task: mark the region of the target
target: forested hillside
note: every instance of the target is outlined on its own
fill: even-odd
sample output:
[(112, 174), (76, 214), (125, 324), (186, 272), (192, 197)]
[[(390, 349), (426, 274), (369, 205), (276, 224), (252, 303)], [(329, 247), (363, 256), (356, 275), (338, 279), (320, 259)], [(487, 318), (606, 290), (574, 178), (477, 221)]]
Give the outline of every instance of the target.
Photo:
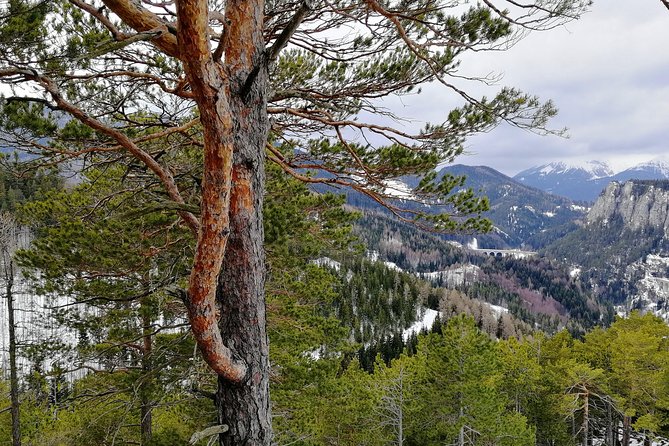
[(626, 183), (611, 183), (595, 203), (584, 222), (562, 238), (547, 246), (545, 250), (546, 255), (577, 267), (582, 280), (603, 299), (616, 305), (622, 315), (634, 309), (653, 312), (667, 319), (665, 302), (668, 296), (666, 287), (669, 244), (667, 240), (669, 213), (666, 206), (669, 185), (667, 181), (634, 180)]
[[(465, 178), (460, 190), (471, 190), (486, 196), (490, 204), (490, 209), (485, 213), (494, 225), (491, 232), (480, 232), (476, 234), (479, 245), (491, 248), (523, 247), (538, 249), (563, 235), (574, 221), (584, 216), (586, 211), (585, 202), (578, 202), (525, 185), (489, 167), (483, 166), (468, 166), (457, 164), (444, 167), (435, 173), (435, 180), (451, 177)], [(413, 195), (411, 191), (418, 186), (420, 179), (414, 176), (406, 176), (393, 182), (388, 189), (392, 196), (390, 202), (403, 209), (435, 214), (441, 212), (440, 208), (427, 203), (422, 203), (420, 197)], [(356, 190), (344, 189), (343, 193), (349, 206), (392, 216), (390, 211), (376, 200)], [(472, 234), (451, 234), (448, 238), (464, 244), (472, 241)], [(323, 192), (337, 190), (325, 184), (318, 184), (311, 187), (316, 191)]]
[(403, 270), (414, 272), (431, 281), (434, 285), (460, 290), (470, 297), (507, 308), (513, 315), (530, 324), (538, 324), (543, 329), (551, 332), (566, 326), (574, 333), (581, 333), (597, 324), (608, 324), (614, 319), (611, 305), (594, 297), (588, 285), (570, 274), (568, 267), (561, 263), (538, 257), (521, 259), (510, 257), (501, 258), (485, 256), (476, 251), (456, 246), (450, 242), (433, 234), (417, 231), (409, 225), (395, 221), (381, 214), (366, 214), (357, 222), (355, 231), (367, 243), (368, 249), (377, 252), (380, 258), (393, 263)]
[[(667, 426), (662, 409), (667, 396), (665, 364), (669, 364), (668, 328), (653, 317), (635, 315), (606, 329), (591, 327), (610, 320), (610, 311), (593, 300), (561, 265), (542, 259), (491, 258), (463, 250), (452, 243), (376, 214), (358, 215), (341, 209), (342, 197), (314, 195), (305, 186), (273, 169), (267, 173), (273, 193), (266, 205), (266, 249), (269, 257), (268, 314), (272, 346), (274, 423), (279, 444), (424, 444), (572, 445), (587, 438), (626, 438), (663, 435)], [(38, 289), (51, 296), (66, 295), (74, 303), (55, 313), (63, 329), (76, 334), (73, 344), (43, 345), (30, 374), (22, 378), (21, 399), (24, 445), (146, 444), (151, 445), (185, 444), (193, 434), (215, 424), (213, 376), (207, 372), (185, 327), (180, 296), (156, 273), (168, 266), (169, 278), (177, 280), (183, 251), (171, 252), (172, 242), (181, 236), (169, 224), (169, 211), (139, 210), (142, 201), (131, 202), (114, 193), (123, 177), (117, 170), (90, 171), (78, 187), (39, 194), (20, 209), (25, 222), (34, 226), (35, 245), (20, 255), (24, 270), (42, 271)], [(122, 243), (134, 229), (146, 234), (144, 247), (158, 269), (141, 272), (142, 248), (135, 264)], [(460, 268), (470, 266), (473, 276), (456, 283), (447, 276), (428, 273)], [(90, 205), (102, 197), (119, 198), (115, 211), (98, 213)], [(428, 327), (407, 331), (426, 311), (437, 310), (440, 316)], [(88, 372), (83, 380), (67, 381), (67, 370), (84, 367)], [(386, 263), (362, 258), (362, 240)], [(9, 413), (0, 414), (1, 438), (9, 438)], [(555, 333), (553, 338), (536, 331), (536, 327)], [(561, 327), (583, 336), (577, 341)], [(643, 376), (634, 373), (640, 366), (647, 370)], [(123, 221), (126, 215), (133, 215), (132, 225)]]
[[(614, 206), (595, 205), (584, 224), (584, 205), (525, 186), (493, 169), (452, 164), (467, 151), (488, 148), (511, 169), (544, 156), (537, 150), (518, 160), (524, 142), (506, 137), (508, 130), (564, 136), (551, 122), (558, 108), (544, 93), (565, 91), (591, 105), (590, 87), (559, 82), (545, 90), (546, 67), (556, 61), (569, 68), (582, 60), (556, 35), (560, 50), (542, 40), (531, 56), (509, 59), (544, 92), (541, 97), (501, 84), (494, 57), (479, 60), (485, 53), (500, 54), (534, 32), (562, 30), (591, 9), (592, 0), (411, 0), (8, 0), (0, 4), (0, 153), (0, 180), (0, 446), (657, 446), (669, 439), (669, 324), (640, 304), (646, 297), (669, 318), (669, 257), (662, 257), (669, 229), (669, 182), (629, 185), (605, 195)], [(618, 150), (629, 141), (581, 116), (579, 132), (596, 126), (598, 138), (575, 146), (595, 150), (610, 143)], [(628, 300), (631, 292), (643, 293), (616, 316), (604, 286)], [(626, 130), (655, 123), (636, 110)], [(624, 273), (639, 281), (607, 274), (629, 260)], [(588, 271), (563, 261), (582, 254)], [(588, 232), (596, 227), (619, 232), (605, 236)], [(547, 246), (554, 259), (533, 251)], [(610, 111), (628, 107), (607, 100)], [(645, 66), (632, 57), (625, 66)]]

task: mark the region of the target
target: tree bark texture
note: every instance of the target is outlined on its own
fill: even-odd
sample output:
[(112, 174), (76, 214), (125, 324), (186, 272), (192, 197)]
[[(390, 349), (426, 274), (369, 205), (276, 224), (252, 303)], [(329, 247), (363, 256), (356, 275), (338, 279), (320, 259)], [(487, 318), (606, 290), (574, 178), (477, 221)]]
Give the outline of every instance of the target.
[(625, 446), (629, 446), (631, 434), (631, 417), (627, 416), (623, 416), (623, 434), (622, 445)]
[[(268, 64), (263, 33), (264, 0), (230, 0), (225, 3), (225, 30), (214, 52), (210, 46), (208, 0), (178, 0), (176, 4), (177, 19), (176, 40), (170, 28), (154, 41), (161, 50), (181, 61), (198, 110), (204, 138), (204, 161), (198, 239), (187, 294), (187, 305), (192, 331), (205, 361), (219, 376), (218, 402), (221, 424), (229, 425), (229, 431), (219, 437), (222, 445), (269, 445), (272, 438), (268, 383), (269, 379), (268, 343), (265, 324), (263, 231), (262, 224), (262, 196), (264, 192), (264, 153), (269, 125), (267, 115)], [(136, 31), (163, 30), (166, 25), (156, 20), (151, 12), (128, 0), (104, 0), (105, 4)], [(217, 308), (222, 316), (216, 320)]]
[(583, 395), (584, 399), (582, 428), (583, 432), (583, 446), (590, 446), (589, 441), (589, 391), (585, 390)]
[(5, 265), (5, 275), (6, 285), (5, 296), (7, 300), (8, 317), (10, 377), (10, 395), (11, 407), (12, 429), (12, 446), (21, 446), (20, 411), (19, 390), (19, 386), (17, 364), (17, 348), (16, 331), (14, 313), (13, 290), (14, 274), (13, 261), (9, 252), (3, 251), (3, 262)]
[[(225, 16), (228, 24), (222, 43), (225, 63), (212, 59), (206, 36), (206, 2), (178, 2), (180, 17), (195, 17), (194, 20), (180, 21), (178, 41), (190, 50), (181, 56), (197, 101), (204, 133), (204, 148), (205, 154), (200, 230), (197, 253), (189, 287), (189, 311), (194, 333), (207, 363), (218, 373), (217, 403), (219, 411), (219, 423), (229, 426), (229, 430), (219, 436), (220, 445), (270, 445), (272, 439), (271, 418), (269, 400), (269, 358), (264, 295), (265, 267), (264, 259), (262, 211), (264, 187), (264, 152), (268, 134), (267, 99), (268, 78), (262, 31), (264, 5), (262, 1), (229, 0), (226, 4)], [(221, 310), (218, 325), (212, 325), (213, 306)]]
[(220, 376), (217, 398), (219, 406), (220, 424), (228, 425), (230, 430), (220, 436), (220, 445), (270, 445), (272, 436), (269, 397), (269, 356), (264, 297), (265, 267), (263, 242), (264, 238), (262, 209), (264, 188), (264, 146), (267, 139), (268, 123), (265, 104), (267, 77), (266, 71), (262, 71), (257, 76), (249, 91), (244, 92), (243, 87), (231, 102), (233, 111), (239, 123), (234, 140), (234, 154), (230, 211), (230, 232), (218, 286), (217, 296), (221, 311), (219, 327), (222, 337), (237, 356), (246, 364), (247, 372), (244, 382), (235, 383)]
[[(141, 445), (145, 446), (149, 445), (152, 439), (152, 411), (153, 405), (151, 391), (152, 384), (154, 380), (152, 373), (152, 353), (153, 349), (152, 328), (152, 319), (149, 312), (142, 307), (142, 335), (143, 343), (141, 355), (141, 363), (143, 374), (142, 380), (139, 391), (140, 393), (140, 419)], [(146, 304), (142, 303), (142, 306)]]

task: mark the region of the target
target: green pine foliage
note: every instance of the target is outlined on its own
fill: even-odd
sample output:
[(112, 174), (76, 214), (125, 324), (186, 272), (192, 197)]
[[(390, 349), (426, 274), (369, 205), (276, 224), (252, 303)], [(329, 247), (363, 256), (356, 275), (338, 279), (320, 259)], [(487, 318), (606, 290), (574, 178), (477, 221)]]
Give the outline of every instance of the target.
[[(546, 292), (576, 314), (581, 297), (588, 303), (582, 317), (599, 317), (598, 307), (588, 300), (576, 280), (568, 280), (558, 265), (544, 260), (523, 261), (470, 256), (466, 259), (483, 270), (485, 281), (460, 289), (437, 288), (410, 274), (362, 258), (351, 233), (355, 215), (341, 209), (342, 198), (317, 194), (274, 168), (267, 171), (270, 194), (266, 203), (266, 248), (269, 268), (267, 296), (271, 343), (273, 412), (277, 442), (304, 445), (349, 444), (428, 444), (571, 445), (581, 440), (587, 402), (589, 436), (603, 437), (613, 421), (627, 417), (630, 430), (651, 437), (667, 433), (667, 326), (651, 316), (638, 316), (589, 332), (580, 342), (564, 331), (549, 338), (507, 315), (492, 316), (489, 307), (472, 297), (509, 307), (514, 315), (555, 329), (562, 321), (524, 313), (520, 297), (525, 290)], [(41, 291), (66, 295), (95, 312), (65, 310), (56, 312), (56, 322), (76, 333), (78, 342), (68, 352), (74, 363), (96, 357), (104, 370), (71, 384), (63, 380), (63, 370), (46, 375), (37, 363), (23, 394), (26, 444), (76, 445), (142, 441), (138, 422), (143, 401), (152, 403), (152, 446), (185, 443), (192, 433), (216, 422), (213, 403), (206, 396), (214, 387), (213, 379), (193, 357), (194, 346), (187, 332), (166, 330), (151, 334), (152, 352), (148, 362), (131, 343), (147, 336), (142, 324), (179, 323), (184, 308), (169, 286), (184, 280), (189, 259), (180, 241), (190, 233), (176, 224), (175, 208), (144, 207), (143, 195), (152, 189), (127, 188), (125, 169), (90, 169), (81, 185), (45, 193), (44, 198), (22, 206), (23, 217), (35, 223), (35, 247), (19, 256), (24, 265), (42, 273)], [(420, 308), (428, 305), (443, 312), (429, 333), (414, 334), (405, 340), (400, 333), (414, 322)], [(436, 240), (434, 249), (453, 261), (464, 260), (462, 252), (430, 235), (409, 239), (408, 250)], [(320, 267), (315, 259), (336, 258), (340, 268)], [(385, 252), (411, 252), (394, 243), (385, 243)], [(0, 433), (8, 429), (8, 418), (0, 413)], [(386, 226), (378, 226), (381, 240), (389, 240)], [(47, 352), (33, 349), (34, 358), (44, 358)], [(573, 326), (573, 331), (580, 333), (590, 325)], [(592, 394), (585, 400), (583, 388)]]
[(529, 445), (534, 444), (534, 432), (526, 423), (525, 417), (516, 412), (506, 410), (508, 402), (499, 389), (502, 385), (499, 360), (494, 344), (490, 337), (479, 331), (471, 318), (458, 317), (450, 320), (440, 334), (431, 334), (425, 338), (423, 343), (419, 342), (417, 360), (423, 362), (423, 370), (419, 377), (418, 412), (427, 422), (429, 429), (416, 429), (414, 444), (478, 444)]
[[(194, 343), (185, 327), (185, 310), (176, 289), (186, 279), (191, 255), (184, 247), (192, 245), (190, 232), (180, 225), (174, 209), (148, 205), (144, 199), (156, 193), (139, 179), (127, 180), (133, 168), (107, 167), (89, 170), (78, 186), (50, 192), (20, 208), (24, 221), (32, 226), (36, 238), (31, 248), (18, 254), (24, 270), (35, 274), (37, 292), (60, 297), (60, 307), (53, 310), (54, 323), (76, 337), (77, 343), (47, 342), (24, 352), (34, 360), (33, 384), (39, 411), (55, 410), (54, 400), (48, 397), (52, 371), (45, 376), (43, 362), (54, 355), (67, 358), (69, 369), (81, 367), (98, 370), (77, 383), (58, 399), (68, 416), (59, 417), (49, 433), (40, 424), (33, 439), (37, 445), (61, 441), (68, 445), (140, 440), (140, 405), (150, 405), (154, 424), (151, 445), (184, 443), (193, 432), (215, 422), (212, 402), (201, 397), (214, 388), (214, 378), (194, 356)], [(269, 271), (267, 288), (268, 330), (272, 343), (274, 412), (291, 414), (304, 403), (303, 388), (337, 373), (339, 366), (338, 354), (352, 350), (348, 343), (349, 329), (334, 315), (340, 278), (310, 262), (326, 253), (358, 252), (351, 234), (351, 222), (357, 215), (343, 210), (340, 196), (315, 194), (277, 168), (269, 166), (265, 227)], [(300, 420), (290, 415), (275, 418), (279, 435), (300, 425)], [(209, 408), (207, 412), (187, 410), (180, 414), (173, 408), (189, 406)], [(87, 426), (105, 413), (113, 415), (90, 430)], [(66, 296), (70, 305), (62, 305), (62, 296)]]
[(347, 326), (352, 328), (352, 337), (355, 342), (366, 343), (377, 341), (407, 328), (413, 323), (422, 302), (421, 290), (423, 287), (415, 276), (394, 270), (379, 262), (372, 262), (361, 257), (342, 259), (338, 273), (340, 280), (335, 306), (337, 317)]
[(12, 155), (8, 154), (0, 154), (0, 211), (5, 212), (15, 212), (18, 207), (27, 201), (41, 197), (50, 190), (57, 190), (63, 186), (63, 181), (55, 169), (30, 167), (32, 166), (28, 163), (21, 161), (16, 153)]

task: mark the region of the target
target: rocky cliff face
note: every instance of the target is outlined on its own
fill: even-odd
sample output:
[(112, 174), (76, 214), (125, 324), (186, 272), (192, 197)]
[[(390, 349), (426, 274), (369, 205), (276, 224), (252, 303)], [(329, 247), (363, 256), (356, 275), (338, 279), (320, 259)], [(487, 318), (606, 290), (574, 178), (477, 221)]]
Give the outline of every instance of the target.
[(635, 231), (642, 231), (650, 228), (663, 230), (665, 235), (669, 234), (669, 181), (629, 181), (625, 183), (611, 182), (595, 203), (587, 216), (587, 223), (592, 224), (606, 224), (615, 219), (621, 219), (625, 228)]
[(623, 183), (615, 182), (610, 183), (591, 209), (586, 218), (586, 223), (547, 248), (547, 254), (559, 259), (565, 259), (579, 268), (582, 277), (603, 298), (615, 304), (619, 314), (624, 315), (633, 310), (650, 311), (669, 321), (669, 180), (635, 180)]

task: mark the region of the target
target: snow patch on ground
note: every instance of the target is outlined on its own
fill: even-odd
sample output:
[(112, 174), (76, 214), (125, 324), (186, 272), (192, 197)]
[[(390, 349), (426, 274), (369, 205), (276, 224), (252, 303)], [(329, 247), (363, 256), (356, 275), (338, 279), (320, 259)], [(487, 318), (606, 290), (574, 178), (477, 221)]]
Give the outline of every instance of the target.
[(457, 267), (455, 267), (445, 270), (427, 273), (423, 273), (419, 274), (420, 277), (431, 281), (437, 281), (441, 280), (443, 284), (450, 288), (472, 283), (476, 281), (480, 272), (480, 268), (475, 265), (468, 264)]
[(499, 228), (500, 227), (495, 226), (494, 228), (493, 226), (493, 231), (504, 236), (509, 237), (509, 234)]
[(507, 308), (492, 304), (484, 302), (491, 310), (494, 314), (496, 318), (498, 318), (503, 314), (507, 314), (510, 312)]
[[(643, 446), (644, 442), (640, 435), (634, 432), (633, 432), (630, 439), (629, 446)], [(659, 440), (651, 441), (650, 446), (665, 446), (669, 445), (669, 440), (660, 438)], [(606, 446), (605, 440), (598, 438), (593, 438), (593, 446)]]
[(638, 309), (644, 312), (651, 312), (669, 323), (669, 276), (669, 257), (665, 257), (651, 254), (646, 256), (645, 259), (641, 260), (630, 265), (625, 272), (628, 278), (641, 276), (642, 278), (635, 282), (635, 287), (637, 291), (634, 295), (628, 297), (627, 301), (622, 305), (615, 307), (616, 313), (623, 317), (627, 316), (633, 309)]
[(320, 267), (328, 267), (333, 269), (338, 272), (341, 268), (341, 263), (327, 257), (322, 257), (311, 261), (311, 263), (316, 265)]
[(419, 310), (417, 317), (417, 321), (411, 326), (403, 332), (402, 337), (406, 342), (413, 333), (419, 334), (424, 328), (429, 330), (432, 326), (437, 317), (440, 316), (440, 312), (428, 308), (428, 309)]
[(388, 267), (389, 269), (398, 271), (402, 272), (403, 270), (396, 264), (394, 262), (384, 261), (384, 265)]
[(411, 190), (408, 185), (401, 181), (397, 180), (388, 180), (384, 182), (385, 189), (384, 187), (383, 193), (386, 195), (401, 199), (413, 199), (414, 197)]
[(569, 275), (571, 278), (575, 278), (579, 277), (582, 270), (580, 269), (582, 268), (575, 267), (570, 270)]

